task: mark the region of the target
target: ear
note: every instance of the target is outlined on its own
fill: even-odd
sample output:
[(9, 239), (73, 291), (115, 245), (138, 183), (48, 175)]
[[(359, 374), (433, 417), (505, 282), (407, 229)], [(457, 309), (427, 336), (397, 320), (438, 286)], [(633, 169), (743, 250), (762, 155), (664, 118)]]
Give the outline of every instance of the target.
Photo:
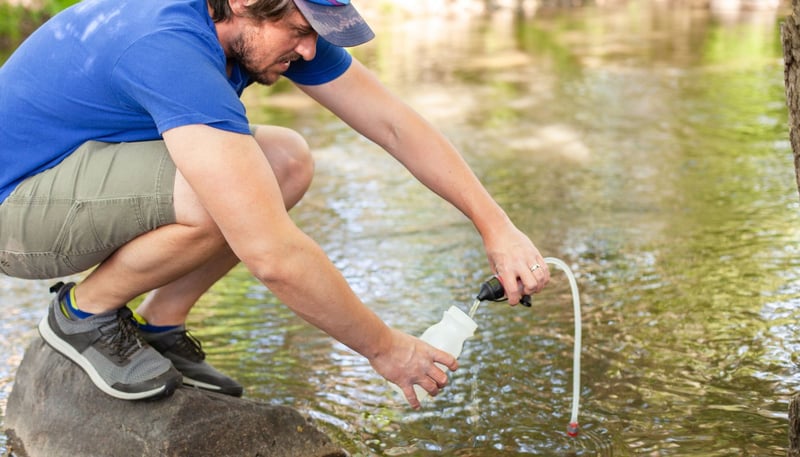
[(237, 16), (241, 16), (245, 14), (246, 8), (248, 5), (252, 3), (252, 0), (228, 0), (233, 15)]

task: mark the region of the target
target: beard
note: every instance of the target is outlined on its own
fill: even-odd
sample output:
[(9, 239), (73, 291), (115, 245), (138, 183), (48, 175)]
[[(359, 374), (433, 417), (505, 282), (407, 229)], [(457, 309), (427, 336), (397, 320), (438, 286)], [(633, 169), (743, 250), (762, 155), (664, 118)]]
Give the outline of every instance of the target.
[(231, 58), (236, 61), (247, 76), (252, 80), (260, 84), (268, 86), (276, 82), (283, 73), (269, 69), (275, 64), (297, 60), (300, 56), (293, 52), (279, 58), (276, 62), (265, 67), (257, 65), (255, 57), (257, 53), (252, 45), (252, 37), (241, 35), (231, 44)]

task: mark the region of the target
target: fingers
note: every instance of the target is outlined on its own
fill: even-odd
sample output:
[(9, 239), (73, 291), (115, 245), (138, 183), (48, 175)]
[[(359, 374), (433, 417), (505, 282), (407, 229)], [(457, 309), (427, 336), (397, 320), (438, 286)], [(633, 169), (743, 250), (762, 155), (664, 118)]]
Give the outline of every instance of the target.
[(455, 356), (432, 345), (418, 338), (395, 329), (391, 329), (393, 347), (389, 350), (371, 358), (370, 362), (374, 369), (383, 376), (403, 394), (412, 408), (419, 408), (423, 399), (428, 396), (436, 396), (448, 385), (448, 375), (447, 370), (454, 371), (459, 367)]
[[(550, 271), (544, 259), (538, 254), (534, 257), (535, 261), (529, 264), (522, 260), (510, 261), (506, 264), (495, 264), (495, 271), (502, 283), (510, 304), (514, 305), (518, 304), (522, 296), (538, 293), (546, 286), (550, 279)], [(517, 287), (509, 287), (508, 284), (515, 284)]]
[(523, 284), (523, 292), (526, 294), (537, 293), (541, 291), (550, 280), (550, 272), (545, 260), (538, 255), (537, 261), (528, 267), (528, 271), (523, 273), (520, 277)]
[(433, 381), (434, 386), (438, 389), (440, 389), (446, 386), (448, 382), (448, 376), (443, 370), (436, 366), (433, 367), (428, 375), (429, 380)]
[(402, 390), (405, 397), (409, 405), (414, 409), (419, 409), (421, 406), (420, 402), (412, 385), (406, 387)]
[(454, 356), (448, 353), (429, 346), (431, 351), (427, 353), (429, 360), (425, 365), (420, 376), (410, 381), (411, 383), (402, 388), (403, 393), (412, 408), (417, 409), (421, 407), (421, 401), (426, 398), (426, 394), (431, 397), (437, 396), (448, 384), (448, 378), (447, 369), (454, 370), (458, 368), (458, 364)]
[(448, 377), (446, 373), (435, 367), (431, 370), (430, 375), (409, 386), (402, 389), (404, 395), (409, 404), (412, 408), (417, 409), (421, 407), (421, 399), (425, 398), (425, 393), (431, 397), (437, 396), (448, 383)]
[(436, 353), (434, 355), (434, 362), (440, 365), (438, 370), (444, 377), (446, 382), (447, 375), (443, 370), (446, 368), (451, 371), (455, 371), (458, 367), (458, 363), (456, 358), (451, 354), (442, 350), (436, 349)]

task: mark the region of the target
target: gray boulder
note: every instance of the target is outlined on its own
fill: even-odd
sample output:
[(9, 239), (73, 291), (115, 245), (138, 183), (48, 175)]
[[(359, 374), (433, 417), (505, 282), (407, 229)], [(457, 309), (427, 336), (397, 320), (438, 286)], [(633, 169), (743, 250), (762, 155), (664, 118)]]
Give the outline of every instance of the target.
[(10, 455), (34, 457), (226, 457), (316, 457), (343, 457), (349, 455), (297, 411), (288, 407), (268, 405), (245, 399), (210, 393), (190, 388), (179, 388), (170, 398), (151, 401), (126, 401), (113, 398), (99, 391), (79, 367), (53, 350), (40, 338), (36, 338), (27, 349), (16, 375), (14, 386), (7, 403), (5, 425)]

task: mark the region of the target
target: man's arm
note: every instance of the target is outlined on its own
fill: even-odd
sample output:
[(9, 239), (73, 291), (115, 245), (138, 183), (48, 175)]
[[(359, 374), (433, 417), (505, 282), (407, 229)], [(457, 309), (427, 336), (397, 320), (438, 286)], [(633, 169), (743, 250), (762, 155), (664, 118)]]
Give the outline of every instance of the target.
[[(403, 164), (418, 180), (457, 208), (471, 220), (482, 237), (491, 267), (501, 278), (504, 284), (521, 284), (521, 288), (511, 288), (507, 292), (510, 303), (515, 304), (520, 300), (522, 293), (528, 294), (540, 291), (549, 279), (549, 271), (542, 256), (527, 236), (518, 230), (486, 190), (451, 143), (439, 132), (412, 109), (390, 92), (358, 60), (354, 59), (351, 66), (342, 76), (324, 85), (299, 87), (363, 135), (381, 146)], [(537, 264), (542, 268), (537, 269), (538, 280), (530, 268)]]
[(457, 363), (452, 356), (406, 334), (391, 329), (357, 298), (343, 277), (318, 245), (297, 227), (286, 212), (278, 183), (266, 158), (252, 136), (228, 132), (202, 125), (190, 125), (169, 130), (162, 135), (178, 169), (195, 192), (199, 201), (216, 223), (233, 251), (251, 272), (298, 315), (367, 358), (378, 373), (402, 388), (412, 406), (419, 407), (412, 385), (418, 384), (433, 395), (446, 383), (447, 375), (433, 364), (438, 362), (454, 370)]

